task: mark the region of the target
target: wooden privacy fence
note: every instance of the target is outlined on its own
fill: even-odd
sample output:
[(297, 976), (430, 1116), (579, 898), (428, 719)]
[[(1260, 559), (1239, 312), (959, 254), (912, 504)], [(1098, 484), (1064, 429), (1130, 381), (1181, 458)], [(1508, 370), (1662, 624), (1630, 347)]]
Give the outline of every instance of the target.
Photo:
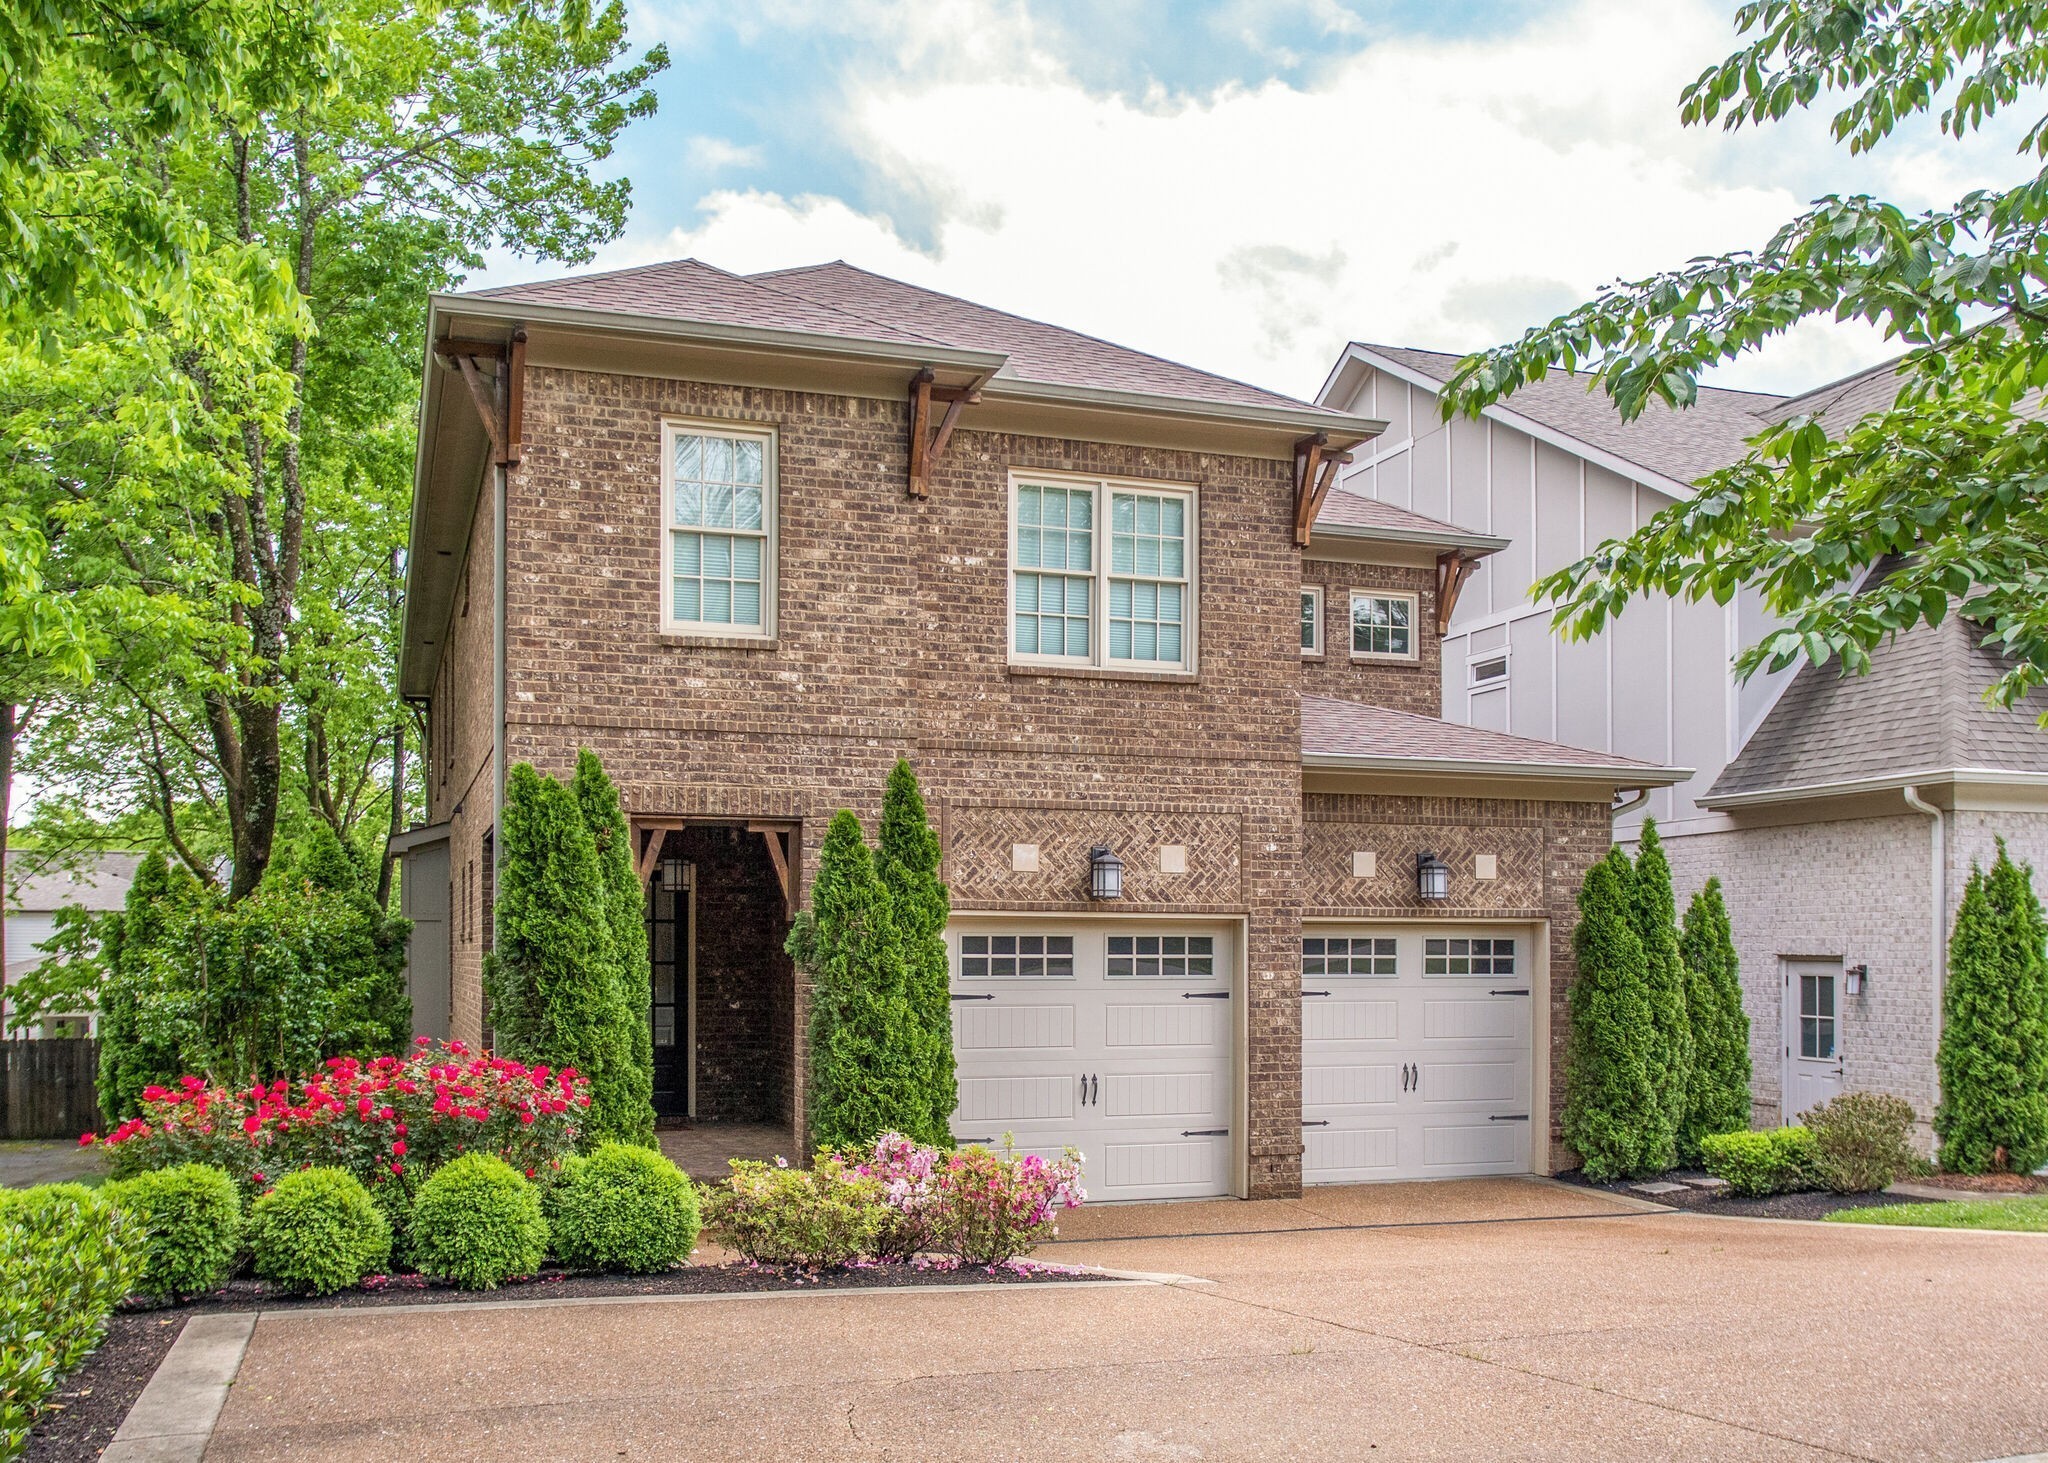
[(98, 1064), (98, 1041), (90, 1038), (43, 1038), (0, 1041), (0, 1136), (9, 1139), (73, 1139), (102, 1127), (95, 1087)]

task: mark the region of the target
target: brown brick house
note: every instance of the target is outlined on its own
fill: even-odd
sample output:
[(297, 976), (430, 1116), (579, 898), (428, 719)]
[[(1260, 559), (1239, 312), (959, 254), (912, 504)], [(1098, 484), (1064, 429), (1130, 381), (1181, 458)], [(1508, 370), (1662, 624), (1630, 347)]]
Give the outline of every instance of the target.
[[(686, 262), (437, 298), (433, 303), (401, 668), (403, 690), (429, 706), (430, 824), (401, 838), (427, 944), (414, 958), (421, 1029), (484, 1037), (479, 967), (490, 940), (493, 814), (505, 766), (523, 760), (562, 774), (583, 745), (600, 753), (626, 800), (650, 894), (659, 1107), (676, 1117), (801, 1123), (805, 991), (780, 948), (833, 810), (851, 806), (872, 829), (887, 768), (905, 754), (923, 779), (946, 852), (962, 1098), (957, 1135), (1083, 1148), (1097, 1197), (1293, 1194), (1306, 1181), (1549, 1169), (1572, 905), (1583, 866), (1605, 850), (1615, 792), (1666, 785), (1682, 773), (1435, 721), (1442, 601), (1499, 541), (1329, 489), (1336, 459), (1371, 442), (1382, 426), (836, 264), (746, 278)], [(1121, 897), (1090, 897), (1094, 849), (1122, 862)], [(1419, 897), (1418, 856), (1446, 865), (1444, 898)]]

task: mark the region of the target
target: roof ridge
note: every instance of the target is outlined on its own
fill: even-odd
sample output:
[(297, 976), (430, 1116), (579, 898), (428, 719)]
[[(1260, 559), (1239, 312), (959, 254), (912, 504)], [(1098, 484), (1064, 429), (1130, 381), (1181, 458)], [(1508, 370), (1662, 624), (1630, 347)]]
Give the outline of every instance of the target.
[[(1397, 351), (1460, 360), (1473, 353), (1444, 351), (1428, 347), (1402, 346), (1353, 339), (1349, 344), (1363, 350), (1387, 352)], [(1710, 392), (1720, 396), (1756, 397), (1781, 403), (1797, 398), (1778, 393), (1722, 386), (1701, 385), (1696, 388), (1701, 392)], [(1553, 368), (1548, 374), (1559, 375), (1572, 378), (1585, 377), (1591, 380), (1591, 373), (1563, 368)], [(1511, 397), (1506, 402), (1511, 406)]]
[(866, 324), (915, 336), (937, 346), (947, 347), (947, 343), (913, 328), (878, 319), (835, 302), (820, 301), (811, 296), (763, 283), (763, 277), (804, 273), (811, 269), (830, 267), (830, 263), (844, 265), (844, 260), (835, 260), (826, 265), (799, 267), (787, 270), (766, 272), (762, 275), (733, 275), (738, 279), (756, 288), (822, 308)]

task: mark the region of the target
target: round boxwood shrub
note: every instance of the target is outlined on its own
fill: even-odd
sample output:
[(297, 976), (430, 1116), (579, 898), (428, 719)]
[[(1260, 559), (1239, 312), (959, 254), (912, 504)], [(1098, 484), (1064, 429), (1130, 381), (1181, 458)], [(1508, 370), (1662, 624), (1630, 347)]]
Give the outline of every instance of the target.
[(142, 1234), (137, 1292), (155, 1300), (177, 1300), (218, 1289), (231, 1275), (242, 1235), (241, 1199), (233, 1181), (222, 1168), (200, 1163), (185, 1163), (105, 1184), (106, 1199), (132, 1217)]
[(257, 1275), (316, 1296), (342, 1290), (387, 1267), (391, 1249), (391, 1227), (356, 1176), (337, 1168), (311, 1168), (286, 1175), (251, 1207), (248, 1230)]
[(687, 1260), (699, 1231), (699, 1214), (692, 1182), (663, 1154), (634, 1145), (607, 1142), (567, 1168), (551, 1194), (552, 1237), (558, 1257), (572, 1268), (648, 1273), (669, 1269)]
[(507, 1163), (491, 1154), (471, 1153), (451, 1161), (426, 1180), (414, 1201), (411, 1226), (413, 1258), (422, 1273), (451, 1282), (463, 1289), (492, 1289), (510, 1277), (535, 1273), (543, 1261), (549, 1237), (537, 1189)]

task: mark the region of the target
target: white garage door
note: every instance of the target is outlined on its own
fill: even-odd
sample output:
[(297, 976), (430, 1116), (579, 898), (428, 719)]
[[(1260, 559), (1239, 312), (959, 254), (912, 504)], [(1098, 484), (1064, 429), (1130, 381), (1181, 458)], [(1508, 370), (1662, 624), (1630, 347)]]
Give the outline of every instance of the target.
[(1305, 925), (1302, 954), (1304, 1178), (1309, 1184), (1528, 1172), (1531, 1166), (1532, 1092), (1531, 1031), (1534, 933), (1526, 928), (1475, 928)]
[(959, 1104), (951, 1123), (956, 1139), (994, 1144), (1010, 1133), (1019, 1151), (1053, 1156), (1069, 1145), (1081, 1150), (1090, 1200), (1214, 1196), (1232, 1189), (1232, 1059), (1236, 996), (1235, 929), (1229, 925), (1168, 922), (1055, 923), (993, 918), (957, 921), (949, 931)]

